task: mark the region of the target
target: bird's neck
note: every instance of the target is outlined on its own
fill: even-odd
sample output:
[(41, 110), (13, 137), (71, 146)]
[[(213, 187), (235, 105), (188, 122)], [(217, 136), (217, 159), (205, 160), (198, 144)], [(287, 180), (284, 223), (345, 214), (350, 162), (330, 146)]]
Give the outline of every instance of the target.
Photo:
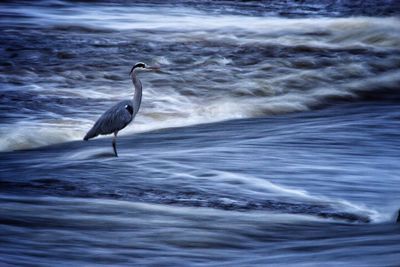
[(137, 112), (140, 106), (141, 101), (142, 97), (142, 86), (141, 82), (137, 77), (136, 69), (135, 71), (134, 69), (131, 75), (131, 78), (135, 88), (133, 99), (133, 103), (135, 111), (136, 112)]

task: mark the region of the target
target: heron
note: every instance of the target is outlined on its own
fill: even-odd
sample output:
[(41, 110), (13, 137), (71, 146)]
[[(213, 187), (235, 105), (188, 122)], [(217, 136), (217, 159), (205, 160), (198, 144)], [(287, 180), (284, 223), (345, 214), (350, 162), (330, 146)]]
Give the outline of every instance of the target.
[(132, 68), (130, 72), (130, 76), (133, 83), (135, 89), (133, 97), (131, 100), (125, 100), (121, 101), (110, 108), (100, 116), (91, 129), (88, 131), (83, 140), (86, 141), (99, 135), (103, 135), (114, 134), (112, 141), (112, 145), (114, 152), (115, 156), (118, 157), (116, 145), (116, 140), (118, 132), (126, 127), (135, 117), (139, 110), (141, 104), (142, 96), (142, 85), (140, 81), (137, 76), (137, 72), (141, 70), (158, 70), (158, 67), (153, 67), (149, 66), (142, 62), (137, 62)]

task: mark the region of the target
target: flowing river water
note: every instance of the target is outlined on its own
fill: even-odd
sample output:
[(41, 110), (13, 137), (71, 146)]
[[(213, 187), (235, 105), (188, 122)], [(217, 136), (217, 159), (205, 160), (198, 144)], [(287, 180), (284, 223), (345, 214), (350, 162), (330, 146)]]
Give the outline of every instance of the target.
[[(351, 1), (340, 1), (328, 5), (326, 1), (287, 1), (286, 5), (270, 2), (204, 2), (186, 1), (127, 3), (123, 2), (43, 1), (33, 2), (0, 3), (0, 71), (0, 266), (275, 266), (398, 266), (400, 255), (400, 227), (394, 223), (400, 200), (400, 32), (399, 5), (394, 1), (364, 1), (364, 5), (351, 6)], [(114, 103), (132, 97), (133, 89), (129, 76), (130, 67), (138, 61), (160, 66), (160, 72), (138, 73), (143, 85), (142, 106), (134, 122), (122, 131), (118, 140), (119, 158), (113, 157), (110, 137), (83, 142), (82, 138), (97, 118)]]

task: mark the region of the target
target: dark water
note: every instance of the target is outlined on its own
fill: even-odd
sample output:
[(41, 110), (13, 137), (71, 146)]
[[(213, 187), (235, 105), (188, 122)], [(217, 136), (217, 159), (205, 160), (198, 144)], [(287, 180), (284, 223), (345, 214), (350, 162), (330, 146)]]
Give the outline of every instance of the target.
[[(400, 227), (394, 223), (396, 211), (400, 208), (400, 87), (400, 33), (397, 1), (343, 1), (231, 2), (144, 2), (133, 5), (122, 2), (44, 1), (33, 4), (25, 2), (1, 4), (0, 85), (0, 266), (228, 266), (397, 266), (400, 258)], [(162, 72), (140, 74), (144, 89), (142, 107), (134, 123), (122, 131), (118, 142), (120, 158), (114, 158), (109, 137), (84, 142), (80, 140), (99, 115), (117, 100), (131, 98), (132, 87), (128, 74), (132, 64), (139, 61), (159, 65)]]

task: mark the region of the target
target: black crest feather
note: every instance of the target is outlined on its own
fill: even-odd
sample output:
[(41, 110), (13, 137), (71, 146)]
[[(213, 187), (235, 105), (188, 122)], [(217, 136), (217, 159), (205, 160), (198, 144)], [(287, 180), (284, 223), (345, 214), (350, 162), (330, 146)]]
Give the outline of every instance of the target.
[(130, 72), (130, 75), (134, 69), (138, 67), (143, 68), (145, 68), (146, 67), (144, 63), (140, 62), (138, 63), (136, 63), (132, 68)]

